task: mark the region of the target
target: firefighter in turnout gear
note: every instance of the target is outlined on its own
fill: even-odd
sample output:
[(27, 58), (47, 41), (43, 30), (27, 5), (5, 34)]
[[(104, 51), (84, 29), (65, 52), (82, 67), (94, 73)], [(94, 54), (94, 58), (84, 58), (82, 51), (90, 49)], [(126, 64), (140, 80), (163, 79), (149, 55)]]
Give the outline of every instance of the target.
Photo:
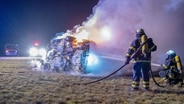
[(165, 78), (166, 83), (170, 85), (175, 84), (176, 84), (180, 83), (182, 87), (183, 83), (183, 77), (182, 79), (183, 72), (182, 63), (179, 56), (177, 55), (176, 55), (175, 51), (171, 50), (170, 50), (166, 52), (167, 58), (166, 56), (165, 62), (166, 63), (161, 65), (161, 69), (164, 70), (165, 74), (164, 76)]
[(146, 42), (139, 51), (136, 57), (134, 57), (133, 75), (132, 88), (132, 90), (137, 90), (139, 89), (140, 79), (140, 78), (142, 74), (143, 81), (142, 86), (143, 84), (143, 89), (145, 90), (149, 90), (149, 72), (151, 69), (151, 53), (152, 51), (156, 51), (157, 50), (157, 46), (154, 43), (152, 39), (153, 38), (148, 38), (143, 29), (138, 29), (136, 32), (136, 39), (132, 41), (131, 45), (130, 46), (126, 55), (126, 59), (125, 64), (129, 64), (130, 59), (133, 54), (138, 51), (137, 49), (139, 48), (142, 43), (146, 41)]

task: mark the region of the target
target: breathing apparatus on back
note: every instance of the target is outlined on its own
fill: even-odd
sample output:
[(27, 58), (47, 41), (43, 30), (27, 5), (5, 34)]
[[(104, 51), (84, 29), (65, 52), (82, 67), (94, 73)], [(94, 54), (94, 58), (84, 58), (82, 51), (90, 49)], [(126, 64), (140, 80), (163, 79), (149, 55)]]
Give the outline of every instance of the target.
[[(139, 40), (140, 39), (141, 44), (145, 42), (148, 38), (145, 33), (143, 29), (138, 29), (136, 32), (136, 36)], [(143, 54), (146, 56), (147, 53), (149, 52), (148, 43), (147, 43), (143, 45), (141, 49)]]
[[(142, 49), (142, 53), (146, 56), (146, 55), (149, 51), (148, 47), (148, 43), (147, 43), (143, 45)], [(145, 42), (147, 40), (147, 36), (146, 35), (142, 35), (141, 38), (141, 43)]]
[(182, 72), (182, 68), (183, 70), (182, 65), (179, 55), (178, 57), (176, 54), (175, 59), (177, 67), (177, 68), (180, 72), (181, 74)]

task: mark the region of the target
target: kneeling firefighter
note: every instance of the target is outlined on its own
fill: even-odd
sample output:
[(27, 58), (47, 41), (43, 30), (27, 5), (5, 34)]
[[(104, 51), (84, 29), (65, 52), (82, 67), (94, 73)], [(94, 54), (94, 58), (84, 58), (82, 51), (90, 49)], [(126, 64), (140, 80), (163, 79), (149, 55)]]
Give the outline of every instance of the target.
[(132, 90), (138, 90), (139, 88), (140, 78), (142, 73), (143, 83), (143, 89), (145, 90), (149, 90), (149, 72), (151, 69), (151, 53), (152, 51), (156, 51), (157, 50), (157, 46), (154, 43), (152, 39), (153, 38), (150, 38), (148, 39), (146, 34), (145, 33), (143, 29), (138, 29), (136, 32), (136, 39), (132, 41), (131, 45), (130, 46), (126, 55), (126, 59), (125, 64), (128, 64), (132, 55), (137, 51), (138, 48), (139, 50), (140, 45), (144, 43), (146, 40), (146, 42), (139, 51), (136, 57), (134, 57), (134, 63), (135, 61), (133, 68), (133, 77), (132, 86)]
[[(159, 73), (161, 77), (164, 77), (166, 83), (170, 85), (172, 84), (176, 84), (181, 83), (179, 84), (183, 85), (183, 70), (182, 63), (179, 56), (177, 55), (176, 55), (175, 51), (171, 50), (167, 51), (166, 54), (167, 56), (165, 60), (165, 64), (163, 64), (161, 65), (161, 69), (160, 73)], [(162, 75), (161, 73), (162, 71)], [(164, 75), (163, 73), (164, 71)]]

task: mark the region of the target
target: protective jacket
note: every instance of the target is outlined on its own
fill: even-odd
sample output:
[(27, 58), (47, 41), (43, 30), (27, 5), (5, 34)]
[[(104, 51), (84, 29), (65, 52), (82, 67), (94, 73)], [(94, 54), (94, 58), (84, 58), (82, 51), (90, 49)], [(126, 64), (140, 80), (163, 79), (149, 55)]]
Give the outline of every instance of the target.
[[(156, 51), (157, 49), (157, 47), (153, 42), (151, 38), (148, 39), (150, 40), (146, 43), (148, 46), (148, 50), (145, 55), (142, 51), (141, 49), (139, 52), (139, 54), (134, 60), (138, 62), (146, 62), (144, 61), (148, 62), (146, 61), (150, 62), (151, 58), (151, 51)], [(130, 46), (126, 55), (127, 58), (130, 58), (133, 53), (137, 51), (137, 50), (141, 44), (141, 40), (140, 39), (137, 39), (133, 40), (133, 41)]]
[(163, 69), (164, 69), (166, 73), (165, 78), (166, 78), (166, 82), (170, 84), (176, 84), (180, 82), (183, 83), (182, 76), (180, 75), (183, 75), (182, 70), (183, 70), (181, 61), (179, 56), (176, 55), (175, 57), (171, 58), (168, 57), (165, 61), (165, 62), (166, 63), (161, 65)]

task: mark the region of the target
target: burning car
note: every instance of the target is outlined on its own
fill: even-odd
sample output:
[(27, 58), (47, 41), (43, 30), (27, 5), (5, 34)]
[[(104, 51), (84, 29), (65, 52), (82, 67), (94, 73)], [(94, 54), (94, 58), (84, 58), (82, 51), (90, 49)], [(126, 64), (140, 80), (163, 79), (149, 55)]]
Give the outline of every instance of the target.
[(86, 73), (86, 69), (88, 61), (87, 61), (90, 51), (89, 53), (90, 47), (90, 40), (84, 39), (80, 42), (77, 41), (76, 37), (75, 37), (71, 35), (67, 35), (63, 34), (64, 35), (58, 36), (56, 37), (51, 40), (49, 47), (50, 48), (46, 55), (46, 60), (43, 67), (45, 69), (43, 70), (48, 70), (52, 71), (61, 72), (61, 71), (70, 72), (72, 71), (82, 73)]

